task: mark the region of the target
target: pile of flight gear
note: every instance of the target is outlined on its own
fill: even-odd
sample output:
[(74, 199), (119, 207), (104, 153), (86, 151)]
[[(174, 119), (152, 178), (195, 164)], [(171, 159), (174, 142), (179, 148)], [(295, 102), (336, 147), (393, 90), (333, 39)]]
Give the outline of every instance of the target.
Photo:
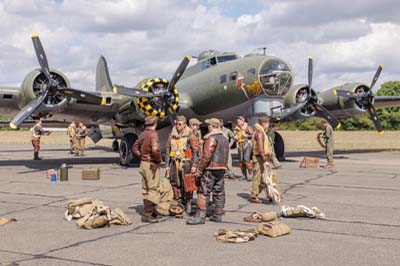
[(256, 228), (244, 229), (220, 229), (216, 234), (216, 240), (220, 242), (227, 243), (243, 243), (255, 240), (258, 235), (262, 235), (267, 236), (273, 238), (284, 235), (289, 234), (291, 230), (289, 226), (277, 219), (266, 223), (260, 223)]
[(132, 223), (129, 218), (121, 209), (117, 208), (112, 210), (107, 206), (104, 205), (103, 202), (88, 197), (84, 197), (76, 200), (69, 200), (67, 204), (68, 209), (65, 214), (65, 218), (69, 221), (73, 219), (78, 219), (77, 223), (77, 227), (87, 229), (99, 228), (112, 225), (110, 224), (123, 225), (128, 225)]
[(280, 210), (279, 215), (282, 217), (289, 218), (304, 217), (313, 218), (324, 219), (327, 217), (326, 216), (320, 209), (316, 207), (312, 207), (310, 208), (306, 206), (302, 205), (298, 205), (297, 207), (292, 207), (283, 205)]
[(256, 228), (252, 228), (250, 229), (219, 229), (217, 233), (216, 232), (216, 237), (217, 241), (225, 243), (242, 243), (255, 240), (259, 233)]
[(269, 171), (266, 169), (263, 174), (262, 179), (262, 183), (265, 187), (267, 193), (267, 197), (275, 204), (280, 203), (282, 198), (281, 193), (281, 189), (278, 178), (277, 173), (274, 171)]
[(6, 218), (0, 217), (0, 226), (4, 225), (10, 222), (13, 222), (18, 221), (14, 218)]
[(247, 216), (242, 219), (246, 222), (251, 222), (255, 223), (264, 222), (269, 222), (277, 219), (278, 217), (276, 212), (271, 211), (269, 212), (262, 213), (260, 212), (254, 212), (248, 216)]
[(314, 157), (304, 157), (302, 161), (299, 166), (301, 168), (319, 168), (320, 166), (320, 162), (319, 164), (320, 158)]

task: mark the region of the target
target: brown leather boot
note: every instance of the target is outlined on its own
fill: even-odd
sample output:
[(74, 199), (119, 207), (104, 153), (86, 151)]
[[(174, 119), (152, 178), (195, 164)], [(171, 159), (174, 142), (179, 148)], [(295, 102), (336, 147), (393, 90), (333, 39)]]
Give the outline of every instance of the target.
[(155, 223), (159, 222), (158, 221), (158, 219), (154, 218), (153, 215), (153, 209), (154, 203), (153, 203), (150, 201), (144, 199), (143, 201), (144, 207), (144, 211), (142, 216), (141, 219), (142, 222)]

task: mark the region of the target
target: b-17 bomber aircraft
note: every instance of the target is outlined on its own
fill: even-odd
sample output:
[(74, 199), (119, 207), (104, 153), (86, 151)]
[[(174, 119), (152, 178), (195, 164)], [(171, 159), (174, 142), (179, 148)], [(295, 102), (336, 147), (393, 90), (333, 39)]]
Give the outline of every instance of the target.
[[(49, 67), (46, 55), (38, 35), (34, 34), (32, 40), (40, 67), (29, 73), (23, 81), (20, 87), (0, 87), (0, 113), (14, 116), (9, 127), (18, 128), (30, 117), (63, 122), (80, 121), (90, 126), (90, 137), (95, 143), (104, 137), (114, 138), (113, 148), (119, 151), (121, 165), (128, 165), (132, 159), (131, 147), (144, 127), (144, 119), (146, 115), (159, 116), (158, 128), (161, 141), (166, 141), (170, 126), (177, 113), (202, 120), (209, 117), (216, 117), (232, 122), (239, 114), (253, 120), (261, 114), (265, 114), (283, 122), (301, 120), (316, 116), (325, 118), (335, 127), (341, 126), (337, 118), (345, 118), (369, 112), (379, 132), (383, 132), (375, 108), (400, 106), (400, 96), (381, 97), (373, 95), (372, 90), (382, 70), (382, 66), (379, 67), (370, 85), (357, 82), (349, 83), (320, 92), (312, 89), (313, 59), (309, 57), (308, 74), (308, 84), (293, 85), (294, 74), (291, 65), (277, 57), (256, 53), (240, 57), (233, 53), (223, 53), (213, 50), (202, 52), (197, 58), (197, 63), (187, 68), (191, 56), (185, 57), (170, 80), (162, 78), (148, 78), (131, 87), (112, 84), (105, 58), (101, 56), (97, 64), (96, 77), (96, 92), (72, 88), (68, 79), (61, 71)], [(275, 141), (275, 147), (278, 158), (284, 158), (284, 141), (278, 132)]]

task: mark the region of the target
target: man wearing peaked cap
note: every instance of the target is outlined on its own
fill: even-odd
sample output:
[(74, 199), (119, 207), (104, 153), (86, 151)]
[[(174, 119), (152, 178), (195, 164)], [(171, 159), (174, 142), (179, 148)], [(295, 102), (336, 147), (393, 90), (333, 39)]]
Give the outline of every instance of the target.
[(220, 126), (220, 120), (216, 118), (208, 118), (210, 119), (206, 119), (205, 122), (206, 124), (211, 125), (214, 127), (219, 128)]
[(197, 142), (199, 143), (199, 157), (200, 157), (202, 153), (203, 143), (202, 135), (200, 129), (201, 121), (200, 121), (196, 118), (191, 118), (189, 121), (189, 126), (191, 131), (193, 135), (193, 136), (197, 138)]
[(197, 207), (198, 205), (196, 216), (186, 221), (186, 223), (191, 225), (204, 224), (207, 210), (207, 204), (210, 200), (211, 192), (215, 206), (215, 210), (213, 214), (210, 218), (210, 221), (221, 222), (221, 218), (224, 213), (225, 199), (224, 177), (227, 167), (229, 143), (222, 133), (219, 119), (213, 118), (205, 120), (205, 123), (208, 124), (209, 133), (205, 136), (205, 141), (203, 149), (203, 153), (199, 162), (197, 170), (197, 174), (198, 178), (196, 183), (198, 184), (197, 201)]
[(188, 189), (188, 185), (193, 178), (193, 174), (195, 174), (197, 165), (199, 158), (199, 144), (197, 139), (186, 124), (187, 121), (185, 116), (179, 115), (176, 119), (166, 145), (166, 157), (165, 155), (166, 168), (173, 191), (174, 199), (183, 205), (187, 214), (191, 214), (191, 206), (193, 195), (192, 189)]
[(248, 177), (248, 172), (252, 171), (251, 152), (252, 148), (251, 145), (251, 141), (250, 141), (252, 137), (253, 131), (252, 127), (247, 124), (243, 116), (238, 116), (236, 119), (237, 126), (234, 128), (235, 140), (236, 140), (238, 149), (239, 165), (243, 175), (243, 179), (250, 181), (251, 178)]
[(139, 136), (132, 148), (133, 153), (140, 158), (140, 173), (142, 176), (142, 190), (144, 209), (141, 221), (152, 223), (163, 221), (164, 220), (157, 215), (156, 208), (159, 203), (160, 199), (159, 189), (160, 185), (160, 171), (161, 155), (159, 138), (156, 130), (157, 122), (157, 117), (147, 116), (145, 119), (145, 129)]
[(199, 125), (198, 126), (202, 124), (201, 121), (200, 121), (196, 118), (191, 118), (189, 121), (189, 126), (195, 125)]

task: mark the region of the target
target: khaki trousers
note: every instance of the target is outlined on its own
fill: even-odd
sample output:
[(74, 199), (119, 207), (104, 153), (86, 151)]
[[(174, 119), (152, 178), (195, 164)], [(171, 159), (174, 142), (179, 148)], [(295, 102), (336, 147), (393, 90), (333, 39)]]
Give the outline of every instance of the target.
[(327, 163), (329, 164), (333, 164), (333, 157), (334, 143), (332, 142), (328, 142), (326, 145), (326, 151), (325, 149), (327, 159)]
[[(260, 156), (254, 156), (253, 159), (253, 176), (252, 183), (251, 196), (253, 197), (257, 197), (265, 188), (263, 184), (262, 183), (262, 175), (264, 171), (264, 165), (262, 160)], [(268, 196), (267, 193), (266, 191), (266, 196)]]
[(83, 155), (84, 154), (85, 146), (85, 138), (78, 138), (78, 142), (77, 149), (79, 153), (79, 155)]
[(141, 160), (139, 173), (142, 175), (142, 191), (143, 199), (146, 200), (150, 201), (155, 204), (158, 205), (160, 201), (160, 171), (159, 166), (155, 172), (152, 171), (150, 162), (142, 161)]

